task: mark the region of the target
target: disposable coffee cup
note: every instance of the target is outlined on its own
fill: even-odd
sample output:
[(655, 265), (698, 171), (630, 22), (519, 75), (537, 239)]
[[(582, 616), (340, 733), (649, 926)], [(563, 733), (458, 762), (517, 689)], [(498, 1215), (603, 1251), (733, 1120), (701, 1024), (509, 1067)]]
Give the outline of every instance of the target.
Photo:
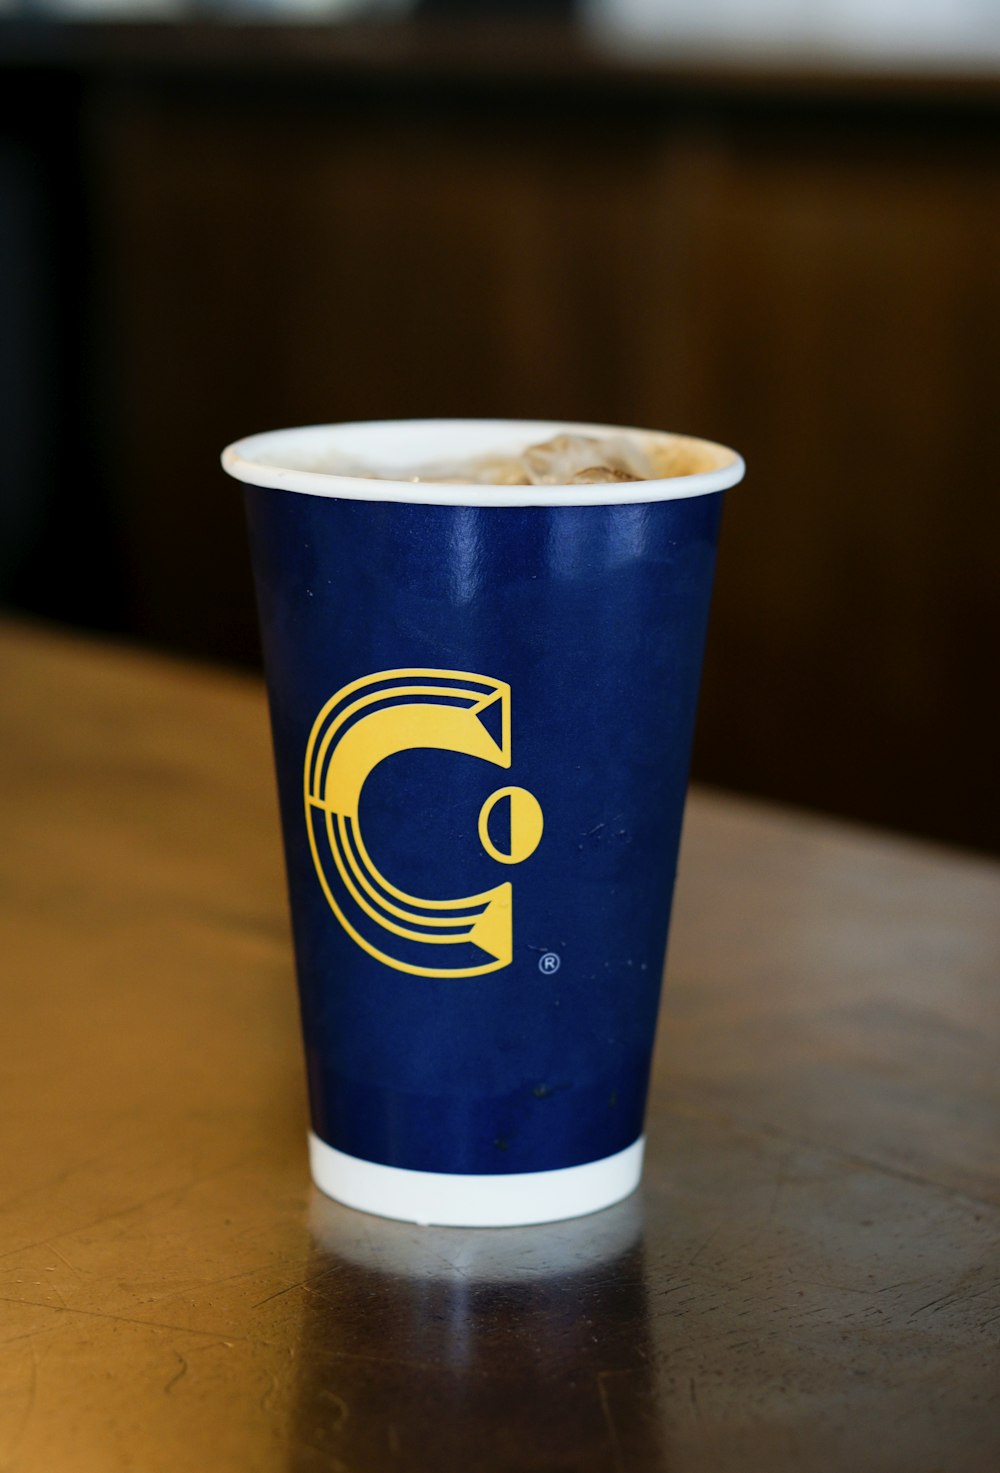
[[(505, 421), (394, 421), (311, 427), (253, 436), (227, 448), (222, 463), (244, 486), (272, 727), (298, 977), (311, 1117), (310, 1160), (316, 1186), (344, 1204), (387, 1217), (456, 1227), (524, 1225), (581, 1216), (625, 1198), (641, 1179), (645, 1107), (723, 494), (743, 476), (740, 456), (710, 442), (605, 426)], [(510, 454), (561, 433), (630, 437), (678, 474), (640, 481), (571, 485), (490, 485), (411, 480), (420, 467)]]

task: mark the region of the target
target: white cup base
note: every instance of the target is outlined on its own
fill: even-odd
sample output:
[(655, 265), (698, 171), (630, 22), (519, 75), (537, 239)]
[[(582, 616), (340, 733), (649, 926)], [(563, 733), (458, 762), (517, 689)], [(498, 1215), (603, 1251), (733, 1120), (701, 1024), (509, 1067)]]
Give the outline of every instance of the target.
[(640, 1181), (645, 1141), (644, 1136), (613, 1156), (576, 1166), (528, 1173), (470, 1175), (417, 1171), (370, 1162), (342, 1153), (310, 1132), (309, 1151), (313, 1181), (322, 1192), (345, 1205), (380, 1216), (425, 1225), (468, 1227), (524, 1226), (563, 1220), (593, 1213), (620, 1201), (634, 1191)]

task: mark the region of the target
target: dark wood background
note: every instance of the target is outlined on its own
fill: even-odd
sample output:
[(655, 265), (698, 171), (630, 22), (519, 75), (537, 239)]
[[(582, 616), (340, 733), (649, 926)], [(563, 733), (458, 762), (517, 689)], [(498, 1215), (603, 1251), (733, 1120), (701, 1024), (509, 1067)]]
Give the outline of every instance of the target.
[(697, 776), (739, 789), (968, 844), (1000, 850), (998, 677), (1000, 508), (995, 445), (1000, 382), (1000, 81), (933, 83), (899, 74), (863, 77), (797, 68), (624, 67), (583, 48), (568, 31), (226, 31), (219, 27), (48, 29), (0, 28), (8, 212), (33, 224), (15, 267), (41, 272), (27, 368), (11, 348), (10, 435), (23, 441), (21, 552), (6, 574), (8, 603), (212, 657), (252, 662), (257, 646), (238, 492), (217, 469), (221, 446), (249, 431), (311, 421), (438, 414), (590, 418), (702, 433), (734, 444), (748, 459), (748, 481), (729, 498), (695, 760)]

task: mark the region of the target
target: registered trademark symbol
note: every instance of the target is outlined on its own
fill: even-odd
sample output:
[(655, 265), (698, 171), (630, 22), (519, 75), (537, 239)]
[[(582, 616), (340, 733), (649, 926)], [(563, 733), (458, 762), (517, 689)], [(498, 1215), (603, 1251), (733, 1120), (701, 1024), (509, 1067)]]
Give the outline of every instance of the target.
[(549, 975), (553, 974), (559, 970), (561, 963), (561, 958), (557, 953), (551, 952), (546, 952), (541, 955), (538, 964), (539, 970), (545, 974)]

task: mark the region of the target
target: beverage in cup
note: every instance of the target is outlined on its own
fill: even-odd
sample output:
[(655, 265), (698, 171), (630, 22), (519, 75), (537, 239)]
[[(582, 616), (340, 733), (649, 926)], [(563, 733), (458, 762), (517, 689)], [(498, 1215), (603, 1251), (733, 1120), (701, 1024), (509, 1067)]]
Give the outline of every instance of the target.
[(252, 436), (226, 449), (224, 467), (243, 482), (275, 752), (310, 1101), (310, 1160), (316, 1186), (339, 1201), (380, 1215), (424, 1223), (499, 1226), (549, 1221), (594, 1211), (628, 1195), (641, 1178), (645, 1106), (723, 494), (743, 476), (743, 462), (731, 449), (687, 437), (603, 426), (506, 421), (425, 420), (319, 426)]

